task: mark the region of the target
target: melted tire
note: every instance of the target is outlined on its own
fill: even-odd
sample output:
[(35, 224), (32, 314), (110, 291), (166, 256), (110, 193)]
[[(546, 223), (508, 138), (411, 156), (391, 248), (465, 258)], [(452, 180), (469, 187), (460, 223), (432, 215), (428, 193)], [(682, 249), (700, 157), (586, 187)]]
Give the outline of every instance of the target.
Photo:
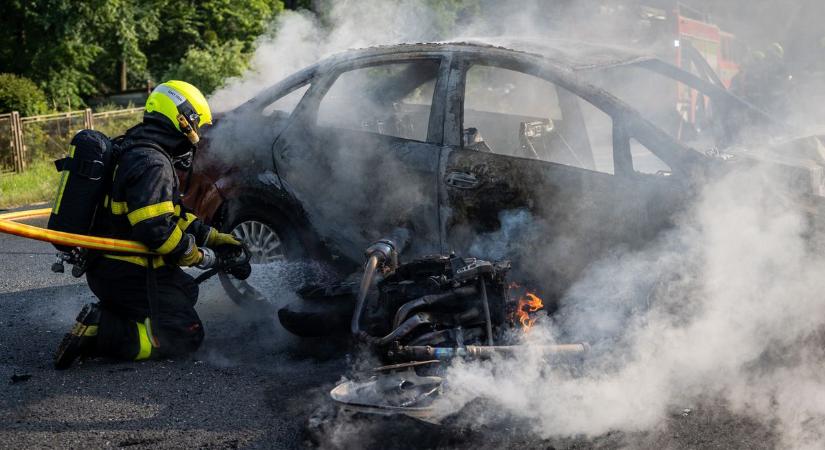
[(278, 317), (281, 324), (286, 330), (295, 335), (302, 337), (316, 337), (346, 335), (349, 330), (352, 313), (354, 305), (340, 302), (312, 300), (302, 300), (290, 304), (278, 310)]
[(355, 305), (355, 299), (352, 289), (352, 283), (341, 282), (320, 287), (316, 286), (306, 288), (299, 293), (303, 299), (289, 304), (278, 311), (278, 315), (281, 325), (289, 332), (301, 337), (315, 337), (348, 335), (350, 331), (350, 323)]

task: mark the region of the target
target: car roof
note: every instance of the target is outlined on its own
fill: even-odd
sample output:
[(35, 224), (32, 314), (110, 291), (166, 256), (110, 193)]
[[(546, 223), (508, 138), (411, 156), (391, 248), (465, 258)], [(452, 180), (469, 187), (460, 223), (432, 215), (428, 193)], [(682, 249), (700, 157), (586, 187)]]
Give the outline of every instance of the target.
[(541, 57), (557, 65), (566, 67), (574, 71), (607, 68), (656, 58), (650, 55), (626, 48), (609, 45), (570, 40), (549, 39), (511, 38), (504, 37), (496, 38), (475, 38), (469, 37), (452, 41), (417, 43), (408, 43), (376, 46), (349, 50), (332, 56), (328, 61), (339, 62), (350, 59), (370, 56), (389, 55), (400, 52), (407, 53), (449, 51), (467, 52), (506, 51)]

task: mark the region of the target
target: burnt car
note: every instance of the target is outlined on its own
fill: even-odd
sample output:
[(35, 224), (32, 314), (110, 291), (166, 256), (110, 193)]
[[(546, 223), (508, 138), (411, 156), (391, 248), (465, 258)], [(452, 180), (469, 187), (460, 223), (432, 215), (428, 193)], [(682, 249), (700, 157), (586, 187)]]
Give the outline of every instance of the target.
[[(247, 239), (255, 255), (253, 264), (307, 257), (326, 259), (345, 270), (359, 267), (368, 244), (388, 234), (401, 233), (408, 239), (401, 256), (410, 260), (430, 254), (457, 254), (493, 260), (513, 258), (513, 271), (539, 288), (551, 307), (588, 264), (616, 245), (640, 246), (671, 224), (672, 216), (690, 195), (695, 174), (758, 159), (769, 159), (787, 169), (798, 188), (817, 197), (823, 194), (821, 145), (814, 137), (785, 144), (781, 159), (746, 150), (751, 142), (765, 143), (793, 133), (791, 129), (731, 94), (688, 43), (682, 47), (684, 67), (676, 67), (657, 58), (625, 50), (573, 42), (541, 42), (404, 44), (353, 50), (323, 60), (292, 75), (215, 121), (190, 179), (185, 201), (209, 222)], [(243, 301), (251, 292), (245, 283), (223, 278), (222, 283), (234, 300)]]

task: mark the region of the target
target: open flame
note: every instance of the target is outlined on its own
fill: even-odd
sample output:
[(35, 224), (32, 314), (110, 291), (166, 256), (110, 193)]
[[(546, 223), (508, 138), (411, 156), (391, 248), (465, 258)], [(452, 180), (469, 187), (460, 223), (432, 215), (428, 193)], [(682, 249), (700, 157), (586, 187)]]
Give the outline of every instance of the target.
[(533, 293), (527, 292), (519, 299), (516, 314), (519, 321), (526, 331), (527, 331), (535, 324), (536, 318), (531, 317), (530, 314), (543, 308), (543, 300)]
[(509, 287), (519, 289), (523, 289), (523, 293), (519, 299), (514, 313), (515, 317), (514, 317), (522, 326), (526, 333), (536, 322), (536, 318), (531, 317), (531, 313), (534, 313), (544, 308), (543, 300), (535, 294), (523, 288), (517, 284), (514, 283)]

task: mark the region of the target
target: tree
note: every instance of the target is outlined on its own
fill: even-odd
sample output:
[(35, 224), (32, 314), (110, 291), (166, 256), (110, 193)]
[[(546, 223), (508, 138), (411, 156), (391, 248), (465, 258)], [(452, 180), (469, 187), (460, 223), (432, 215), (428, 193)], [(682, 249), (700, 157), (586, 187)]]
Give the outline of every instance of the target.
[[(39, 2), (12, 0), (3, 3), (0, 7), (0, 26), (6, 31), (0, 35), (0, 66), (11, 72), (26, 76), (39, 84), (52, 99), (64, 104), (64, 100), (77, 102), (81, 101), (77, 93), (92, 87), (92, 77), (88, 75), (88, 66), (100, 52), (100, 48), (90, 39), (84, 25), (86, 8), (83, 4), (74, 5), (70, 0), (50, 0)], [(64, 88), (71, 85), (71, 89)]]
[(14, 111), (19, 111), (21, 115), (26, 116), (41, 114), (45, 112), (48, 108), (44, 92), (32, 81), (26, 78), (12, 74), (4, 73), (0, 73), (0, 113), (4, 113)]
[(124, 91), (130, 86), (129, 75), (131, 74), (133, 80), (143, 82), (148, 78), (147, 65), (147, 57), (143, 50), (149, 43), (154, 41), (159, 37), (160, 19), (160, 10), (166, 6), (166, 1), (110, 0), (105, 1), (95, 17), (98, 32), (104, 51), (101, 60), (103, 67), (108, 67), (115, 72), (111, 84), (119, 91)]
[(284, 9), (281, 0), (210, 0), (198, 1), (190, 0), (174, 3), (175, 7), (165, 10), (159, 38), (148, 46), (148, 52), (154, 56), (149, 63), (150, 70), (156, 74), (165, 73), (175, 69), (190, 49), (203, 49), (220, 47), (225, 43), (234, 41), (242, 43), (242, 52), (250, 52), (254, 46), (255, 39), (264, 32), (269, 22)]
[[(69, 109), (84, 106), (83, 100), (93, 95), (123, 90), (168, 72), (184, 73), (196, 71), (210, 87), (219, 84), (218, 76), (233, 76), (245, 67), (246, 55), (252, 51), (257, 37), (263, 33), (273, 17), (284, 9), (283, 1), (277, 0), (3, 0), (0, 5), (0, 58), (2, 70), (30, 78), (44, 90), (50, 104), (55, 108)], [(219, 65), (210, 68), (206, 55), (217, 54)]]
[(240, 75), (246, 70), (249, 55), (243, 51), (244, 43), (236, 40), (221, 44), (211, 45), (205, 48), (190, 48), (179, 64), (164, 75), (164, 80), (175, 79), (184, 80), (198, 87), (205, 95), (209, 95), (222, 85), (226, 78)]

